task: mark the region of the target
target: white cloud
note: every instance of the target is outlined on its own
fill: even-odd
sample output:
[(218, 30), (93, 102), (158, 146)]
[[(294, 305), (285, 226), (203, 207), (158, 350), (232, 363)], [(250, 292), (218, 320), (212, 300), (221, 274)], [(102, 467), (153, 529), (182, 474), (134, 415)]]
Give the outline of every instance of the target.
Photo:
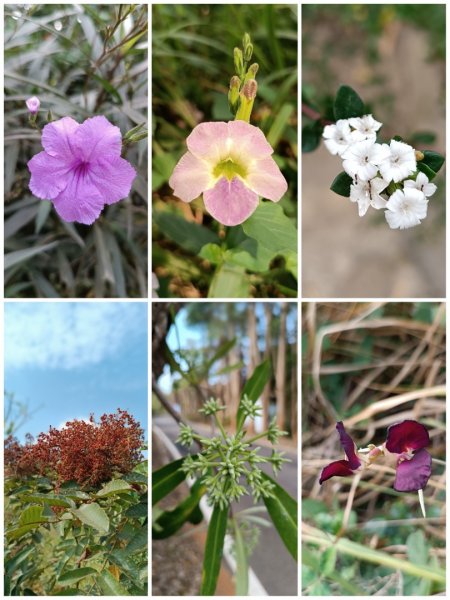
[(5, 366), (11, 368), (35, 367), (49, 369), (74, 369), (97, 364), (105, 359), (116, 356), (123, 345), (128, 345), (140, 333), (145, 333), (147, 326), (147, 305), (142, 303), (123, 303), (115, 302), (99, 303), (79, 302), (57, 303), (15, 303), (5, 304)]

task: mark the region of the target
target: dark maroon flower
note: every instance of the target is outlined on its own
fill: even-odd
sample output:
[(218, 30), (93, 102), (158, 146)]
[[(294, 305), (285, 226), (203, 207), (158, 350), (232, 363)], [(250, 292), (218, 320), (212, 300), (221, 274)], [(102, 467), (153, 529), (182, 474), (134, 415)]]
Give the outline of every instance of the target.
[(389, 427), (385, 447), (391, 453), (398, 454), (396, 474), (394, 485), (394, 489), (403, 492), (408, 492), (417, 491), (425, 487), (431, 474), (431, 467), (432, 459), (430, 454), (424, 448), (430, 444), (429, 434), (425, 426), (413, 420), (405, 420)]
[(350, 435), (346, 433), (342, 420), (336, 424), (336, 428), (339, 434), (341, 446), (342, 446), (345, 452), (347, 460), (341, 460), (333, 462), (325, 467), (322, 471), (319, 482), (321, 484), (325, 481), (334, 476), (346, 476), (351, 475), (361, 466), (361, 462), (356, 453), (356, 447)]

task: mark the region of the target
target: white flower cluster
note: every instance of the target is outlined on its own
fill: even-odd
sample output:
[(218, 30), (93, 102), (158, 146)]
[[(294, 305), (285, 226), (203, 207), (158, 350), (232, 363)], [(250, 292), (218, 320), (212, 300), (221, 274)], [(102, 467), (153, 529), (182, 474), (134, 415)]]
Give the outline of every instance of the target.
[(389, 144), (376, 143), (377, 131), (383, 126), (370, 115), (360, 117), (339, 120), (334, 124), (325, 126), (323, 133), (324, 143), (331, 154), (342, 156), (344, 170), (353, 180), (350, 190), (350, 200), (357, 203), (359, 215), (364, 217), (370, 205), (376, 209), (385, 209), (386, 220), (392, 229), (406, 229), (420, 224), (427, 215), (428, 198), (433, 195), (437, 188), (424, 173), (417, 171), (416, 153), (414, 149), (406, 143), (392, 139)]

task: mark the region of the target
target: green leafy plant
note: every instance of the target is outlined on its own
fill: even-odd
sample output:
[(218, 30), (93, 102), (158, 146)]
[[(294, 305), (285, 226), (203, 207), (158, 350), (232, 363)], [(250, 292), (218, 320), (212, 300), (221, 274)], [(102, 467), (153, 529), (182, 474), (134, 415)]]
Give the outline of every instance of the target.
[(271, 464), (275, 476), (287, 459), (274, 448), (269, 458), (262, 455), (259, 447), (253, 444), (265, 437), (274, 447), (284, 433), (273, 420), (265, 432), (252, 436), (247, 433), (248, 424), (259, 415), (258, 400), (271, 374), (270, 363), (264, 360), (254, 371), (243, 388), (236, 417), (236, 428), (233, 434), (227, 433), (219, 415), (224, 407), (213, 398), (205, 402), (200, 412), (213, 418), (220, 434), (209, 438), (198, 434), (188, 425), (181, 423), (178, 442), (188, 447), (196, 443), (199, 448), (199, 452), (177, 460), (153, 472), (152, 476), (153, 504), (158, 503), (188, 477), (194, 480), (188, 496), (171, 511), (156, 511), (153, 523), (153, 539), (160, 539), (174, 534), (186, 522), (197, 524), (202, 521), (202, 513), (199, 507), (200, 500), (206, 493), (208, 502), (214, 509), (209, 523), (204, 555), (200, 595), (213, 595), (217, 585), (227, 528), (234, 541), (234, 553), (238, 567), (237, 585), (240, 594), (246, 595), (248, 591), (248, 559), (250, 547), (246, 543), (246, 537), (248, 521), (244, 511), (235, 513), (231, 505), (245, 495), (252, 495), (255, 501), (262, 500), (272, 521), (292, 559), (297, 560), (297, 502), (271, 477), (261, 469), (261, 464)]
[[(68, 462), (68, 452), (64, 453), (64, 446), (68, 441), (61, 438), (61, 454), (52, 467), (45, 466), (45, 473), (21, 474), (13, 466), (19, 464), (32, 471), (32, 465), (23, 459), (25, 453), (37, 451), (34, 456), (42, 455), (42, 437), (36, 442), (29, 442), (25, 447), (9, 442), (5, 451), (6, 468), (5, 491), (5, 595), (106, 595), (110, 596), (147, 595), (147, 531), (148, 511), (147, 500), (148, 468), (147, 461), (137, 457), (120, 472), (116, 471), (106, 480), (95, 485), (59, 478), (58, 473), (59, 463), (64, 462), (62, 473), (71, 466)], [(83, 459), (71, 458), (74, 473), (80, 473), (79, 466), (94, 458), (85, 446)], [(102, 426), (90, 424), (91, 429), (101, 433)], [(132, 434), (130, 429), (123, 428), (125, 437)], [(108, 457), (108, 448), (103, 447), (102, 454)], [(40, 466), (35, 462), (34, 471)], [(118, 438), (119, 447), (122, 438)]]

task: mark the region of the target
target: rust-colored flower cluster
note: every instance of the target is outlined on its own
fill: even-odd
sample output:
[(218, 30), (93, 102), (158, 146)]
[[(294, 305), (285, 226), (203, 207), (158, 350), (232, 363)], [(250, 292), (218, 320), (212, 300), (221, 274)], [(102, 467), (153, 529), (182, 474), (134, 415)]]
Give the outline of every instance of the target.
[(72, 480), (83, 486), (95, 486), (110, 479), (116, 473), (126, 474), (142, 459), (140, 449), (143, 443), (143, 431), (138, 422), (126, 411), (118, 409), (116, 414), (103, 414), (97, 424), (92, 414), (88, 422), (77, 420), (70, 421), (61, 429), (50, 427), (49, 432), (40, 434), (34, 444), (30, 439), (23, 447), (10, 435), (5, 442), (5, 464), (7, 471), (15, 475), (22, 476), (37, 474), (54, 477), (59, 483)]

